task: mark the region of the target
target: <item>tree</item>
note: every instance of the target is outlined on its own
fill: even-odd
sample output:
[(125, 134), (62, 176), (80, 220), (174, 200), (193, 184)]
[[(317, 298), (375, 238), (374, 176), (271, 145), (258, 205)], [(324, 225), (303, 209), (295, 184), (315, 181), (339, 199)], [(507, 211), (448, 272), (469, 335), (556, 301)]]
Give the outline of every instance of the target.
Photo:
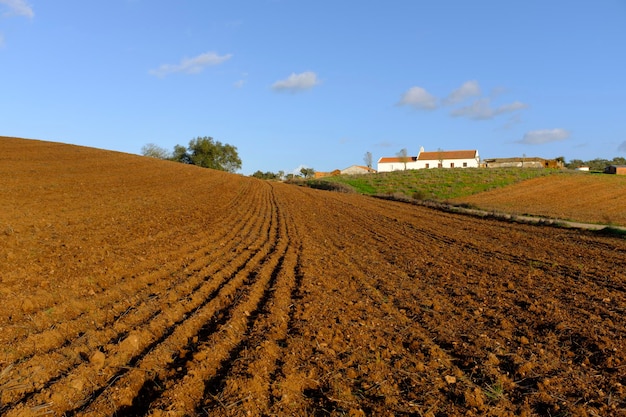
[(585, 164), (582, 160), (578, 159), (572, 159), (565, 165), (567, 168), (574, 169), (585, 165)]
[(148, 143), (141, 148), (141, 154), (144, 156), (151, 157), (159, 159), (167, 159), (171, 158), (171, 154), (165, 149), (153, 143)]
[(406, 170), (407, 163), (409, 159), (408, 156), (408, 152), (406, 148), (402, 148), (397, 154), (398, 157), (401, 163), (402, 162), (404, 165), (404, 170)]
[(263, 172), (259, 170), (254, 173), (251, 176), (256, 178), (268, 180), (276, 180), (281, 178), (281, 175), (268, 171), (267, 172)]
[(181, 145), (176, 145), (173, 152), (172, 160), (179, 162), (195, 165), (202, 167), (225, 171), (233, 173), (241, 168), (241, 160), (238, 155), (236, 147), (228, 144), (223, 144), (219, 141), (214, 141), (213, 137), (199, 137), (190, 141), (187, 149)]
[(314, 176), (315, 172), (316, 171), (312, 168), (301, 167), (300, 172), (304, 178), (310, 178)]
[(172, 154), (171, 160), (187, 164), (192, 164), (189, 153), (187, 152), (187, 148), (181, 145), (175, 145), (174, 150)]
[(369, 151), (365, 153), (364, 157), (364, 161), (366, 165), (368, 168), (372, 168), (372, 155)]

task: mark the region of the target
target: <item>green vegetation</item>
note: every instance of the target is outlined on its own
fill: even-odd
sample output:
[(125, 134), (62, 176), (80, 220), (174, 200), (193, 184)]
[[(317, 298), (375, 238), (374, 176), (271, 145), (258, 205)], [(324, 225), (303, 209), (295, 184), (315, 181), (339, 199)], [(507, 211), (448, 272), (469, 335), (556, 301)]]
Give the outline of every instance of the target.
[(562, 170), (509, 168), (495, 169), (473, 168), (461, 168), (457, 169), (429, 169), (398, 171), (383, 173), (358, 175), (325, 177), (317, 181), (336, 183), (347, 185), (359, 193), (369, 195), (403, 195), (411, 198), (423, 200), (436, 200), (441, 201), (470, 195), (520, 182), (529, 179), (550, 175), (581, 175), (570, 171)]
[(266, 180), (280, 180), (285, 176), (283, 171), (279, 171), (278, 173), (274, 173), (270, 171), (263, 172), (259, 170), (256, 171), (256, 172), (251, 175), (253, 177)]
[(588, 166), (591, 171), (602, 172), (607, 166), (612, 165), (626, 165), (626, 158), (622, 157), (615, 157), (611, 160), (597, 158), (592, 160), (584, 161), (578, 159), (574, 159), (564, 165), (568, 168), (574, 169), (583, 166)]
[(242, 163), (237, 151), (237, 148), (229, 144), (223, 144), (219, 141), (215, 141), (212, 137), (197, 137), (196, 139), (192, 139), (187, 147), (180, 145), (175, 145), (173, 153), (170, 153), (165, 149), (151, 143), (144, 145), (141, 151), (142, 155), (161, 159), (165, 159), (192, 165), (234, 173), (241, 168)]

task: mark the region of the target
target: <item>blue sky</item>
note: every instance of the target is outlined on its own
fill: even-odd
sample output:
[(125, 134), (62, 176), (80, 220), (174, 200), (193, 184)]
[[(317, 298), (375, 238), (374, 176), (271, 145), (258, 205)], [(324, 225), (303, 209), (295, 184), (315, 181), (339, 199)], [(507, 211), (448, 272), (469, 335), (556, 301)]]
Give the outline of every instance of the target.
[(371, 151), (374, 161), (383, 156), (395, 156), (402, 147), (415, 156), (422, 145), (427, 150), (477, 149), (483, 158), (529, 156), (588, 160), (626, 155), (626, 0), (571, 1), (521, 1), (315, 0), (107, 0), (0, 0), (0, 135), (48, 140), (139, 154), (142, 146), (150, 142), (168, 149), (202, 135), (236, 146), (243, 161), (242, 173), (248, 175), (258, 170), (290, 172), (304, 165), (323, 172), (363, 163), (364, 154)]

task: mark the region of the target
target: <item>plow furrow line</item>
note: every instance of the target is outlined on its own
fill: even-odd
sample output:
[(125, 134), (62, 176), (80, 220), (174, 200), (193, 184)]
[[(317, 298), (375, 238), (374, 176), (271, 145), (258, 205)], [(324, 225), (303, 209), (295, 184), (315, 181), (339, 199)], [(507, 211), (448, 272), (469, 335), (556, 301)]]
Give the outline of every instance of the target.
[[(113, 290), (103, 290), (90, 296), (88, 303), (98, 306), (100, 310), (110, 312), (113, 316), (102, 326), (108, 326), (117, 321), (118, 317), (130, 308), (134, 308), (151, 292), (162, 290), (162, 286), (169, 282), (168, 277), (178, 273), (180, 266), (168, 265), (168, 269), (145, 275), (145, 269), (141, 277), (126, 279), (122, 278), (121, 282), (117, 282)], [(35, 354), (45, 353), (59, 347), (60, 343), (74, 336), (70, 333), (64, 333), (58, 328), (50, 330), (49, 324), (44, 330), (40, 331), (35, 330), (23, 335), (24, 339), (20, 341), (17, 337), (10, 341), (11, 345), (17, 348), (12, 350), (16, 358), (8, 356), (4, 360), (11, 361), (23, 361)], [(204, 235), (204, 241), (210, 241), (209, 236), (214, 239), (213, 249), (197, 242), (193, 247), (184, 247), (171, 255), (176, 259), (193, 258), (214, 252), (227, 252), (236, 246), (247, 235), (241, 231), (250, 225), (244, 221), (238, 220), (235, 227), (229, 225), (221, 230), (220, 234)], [(77, 308), (75, 317), (65, 312), (63, 324), (63, 329), (83, 329), (92, 320), (90, 312)], [(192, 262), (187, 268), (202, 268), (206, 262), (202, 258), (197, 262)], [(232, 220), (247, 218), (239, 213), (231, 211)], [(42, 319), (34, 318), (37, 322), (41, 321), (45, 323), (50, 322), (50, 318), (41, 312)], [(128, 294), (133, 294), (133, 298), (138, 300), (135, 304), (127, 299)], [(77, 305), (84, 304), (87, 300), (84, 299), (72, 302)], [(137, 282), (141, 282), (144, 287), (137, 290)], [(55, 306), (51, 306), (45, 311), (53, 311)], [(253, 200), (250, 207), (257, 207)], [(227, 242), (225, 247), (219, 242)]]
[[(197, 337), (195, 350), (186, 359), (185, 363), (177, 369), (177, 373), (167, 379), (174, 383), (158, 394), (157, 399), (150, 399), (150, 409), (172, 408), (191, 415), (200, 405), (203, 397), (222, 377), (232, 365), (232, 361), (245, 347), (249, 331), (269, 299), (278, 276), (282, 270), (288, 243), (284, 236), (279, 236), (280, 230), (274, 225), (272, 230), (271, 246), (268, 250), (267, 257), (251, 264), (247, 271), (242, 271), (241, 276), (251, 283), (234, 302), (228, 299), (221, 301), (228, 304), (227, 321), (218, 326), (213, 326), (200, 334), (201, 324), (186, 334), (188, 338)], [(214, 314), (207, 311), (207, 318)], [(272, 223), (277, 223), (275, 217)]]
[(285, 253), (273, 273), (276, 277), (275, 282), (270, 283), (269, 293), (265, 295), (259, 306), (258, 318), (250, 328), (247, 338), (232, 354), (226, 365), (212, 380), (205, 383), (206, 387), (202, 403), (196, 407), (196, 414), (218, 415), (234, 405), (238, 406), (232, 412), (236, 414), (245, 410), (256, 415), (265, 415), (269, 413), (276, 397), (281, 398), (280, 388), (274, 388), (274, 383), (281, 371), (279, 367), (283, 356), (290, 325), (293, 319), (295, 296), (300, 278), (298, 275), (300, 246), (295, 239), (291, 225), (284, 219), (281, 223), (281, 234), (289, 242)]
[[(151, 311), (145, 312), (153, 319), (149, 324), (136, 319), (132, 322), (127, 319), (138, 315), (128, 314), (124, 316), (125, 324), (124, 328), (129, 329), (136, 327), (148, 327), (155, 330), (160, 327), (159, 323), (167, 323), (173, 320), (172, 315), (178, 315), (178, 317), (184, 317), (199, 308), (203, 296), (207, 297), (204, 302), (208, 302), (214, 295), (215, 287), (223, 286), (216, 277), (210, 276), (218, 271), (223, 275), (229, 268), (220, 268), (218, 264), (209, 262), (204, 258), (205, 268), (195, 271), (194, 280), (189, 280), (189, 286), (186, 281), (182, 286), (171, 287), (163, 295), (169, 295), (168, 299), (174, 304), (170, 311), (158, 312)], [(105, 329), (95, 334), (89, 334), (90, 346), (105, 346), (113, 343), (123, 335), (128, 334), (128, 329), (124, 332), (115, 332), (115, 327), (122, 327), (119, 322), (114, 324), (114, 329)], [(229, 267), (235, 267), (234, 274), (256, 256), (261, 249), (254, 251), (245, 251), (240, 253), (233, 259), (223, 259), (219, 262), (230, 262)], [(67, 374), (71, 368), (84, 362), (77, 358), (69, 364), (66, 359), (64, 365), (60, 368), (56, 375), (49, 378), (56, 383), (59, 379), (59, 373)], [(189, 292), (190, 286), (195, 281), (199, 281), (203, 286), (202, 290), (195, 285), (196, 293)], [(254, 230), (259, 230), (250, 234), (262, 237), (260, 231), (264, 225), (257, 223)], [(30, 398), (34, 393), (31, 389), (30, 393), (26, 392), (21, 400), (24, 401)], [(47, 386), (35, 390), (35, 392), (46, 391), (52, 381), (45, 385)], [(65, 356), (72, 356), (72, 347), (68, 346)], [(163, 300), (155, 300), (152, 304), (156, 309)], [(51, 352), (50, 355), (63, 357), (63, 352)], [(22, 401), (18, 399), (11, 403), (11, 407)], [(227, 250), (221, 255), (229, 255), (232, 250)], [(186, 298), (190, 299), (184, 302), (176, 301)], [(250, 221), (248, 225), (255, 226), (254, 222)], [(181, 287), (188, 289), (181, 292)], [(172, 294), (178, 294), (175, 298)], [(38, 355), (35, 359), (41, 359)], [(84, 336), (80, 339), (85, 340)], [(167, 327), (163, 324), (161, 327)], [(76, 357), (75, 351), (73, 356)]]
[[(114, 375), (108, 377), (106, 384), (100, 383), (100, 389), (95, 391), (76, 408), (65, 412), (66, 416), (88, 413), (92, 407), (110, 409), (112, 414), (117, 412), (117, 408), (131, 406), (135, 398), (142, 393), (142, 388), (166, 376), (170, 378), (171, 372), (177, 372), (177, 361), (186, 350), (202, 341), (197, 337), (204, 332), (211, 333), (213, 328), (222, 324), (232, 316), (233, 303), (238, 303), (249, 289), (246, 281), (254, 279), (254, 271), (258, 264), (263, 264), (273, 249), (273, 242), (266, 240), (263, 247), (258, 250), (253, 257), (242, 263), (234, 271), (229, 264), (218, 271), (217, 275), (230, 274), (229, 278), (218, 292), (206, 298), (202, 305), (197, 306), (189, 317), (185, 317), (170, 326), (168, 334), (150, 344), (142, 353), (129, 360), (127, 365)], [(260, 222), (263, 228), (268, 228), (270, 219), (266, 216), (260, 216), (264, 221)]]
[[(142, 343), (148, 343), (148, 347), (143, 349), (139, 356), (149, 351), (152, 344), (157, 343), (172, 333), (175, 328), (205, 304), (211, 301), (227, 283), (251, 258), (242, 253), (231, 265), (221, 268), (220, 273), (215, 275), (187, 301), (182, 303), (176, 301), (169, 303), (155, 304), (161, 310), (152, 315), (150, 321), (136, 323), (132, 328), (147, 329), (148, 335), (141, 331)], [(89, 371), (92, 366), (86, 363), (82, 356), (76, 355), (72, 347), (63, 350), (50, 353), (50, 359), (58, 358), (61, 366), (44, 386), (29, 393), (25, 391), (23, 398), (10, 404), (10, 408), (28, 400), (35, 394), (57, 389), (56, 385), (64, 381), (68, 384), (68, 375), (100, 371), (96, 368)], [(130, 334), (128, 330), (120, 332), (113, 328), (103, 330), (91, 338), (90, 344), (96, 345), (94, 352), (103, 349), (108, 353), (107, 362), (114, 362), (121, 366), (125, 363), (123, 359), (116, 359), (116, 355), (123, 357), (127, 352), (141, 349), (139, 336)], [(129, 340), (129, 346), (120, 348), (120, 345)], [(64, 357), (68, 357), (74, 359), (70, 362)], [(36, 357), (36, 361), (41, 361), (41, 357)], [(129, 358), (127, 362), (132, 362), (134, 358)], [(223, 276), (229, 272), (230, 276)], [(233, 267), (237, 269), (229, 271)], [(157, 339), (152, 343), (153, 338)], [(128, 323), (130, 327), (133, 323)], [(121, 344), (120, 339), (124, 339)], [(63, 375), (62, 379), (58, 375)], [(159, 333), (163, 334), (159, 337)]]

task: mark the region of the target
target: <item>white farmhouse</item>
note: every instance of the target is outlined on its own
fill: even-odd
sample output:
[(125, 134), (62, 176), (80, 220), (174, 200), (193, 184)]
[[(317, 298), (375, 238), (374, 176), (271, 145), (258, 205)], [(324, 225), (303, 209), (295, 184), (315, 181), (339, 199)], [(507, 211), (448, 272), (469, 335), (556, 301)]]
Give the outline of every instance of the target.
[(451, 168), (474, 168), (479, 167), (480, 157), (477, 150), (466, 150), (444, 151), (425, 152), (423, 146), (417, 156), (407, 156), (406, 158), (398, 157), (381, 157), (378, 161), (378, 172), (386, 172), (409, 169)]

